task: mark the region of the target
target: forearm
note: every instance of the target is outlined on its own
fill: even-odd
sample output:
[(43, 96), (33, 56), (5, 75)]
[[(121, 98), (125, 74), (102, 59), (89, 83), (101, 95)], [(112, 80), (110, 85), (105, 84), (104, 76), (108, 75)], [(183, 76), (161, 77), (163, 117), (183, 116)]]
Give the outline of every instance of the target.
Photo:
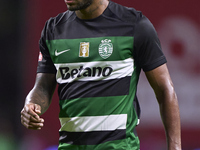
[(48, 108), (51, 102), (51, 99), (49, 99), (49, 96), (45, 94), (46, 93), (41, 90), (37, 88), (33, 88), (29, 93), (26, 98), (25, 103), (26, 104), (32, 103), (40, 105), (41, 109), (41, 114), (43, 114)]
[(154, 90), (157, 99), (159, 104), (162, 120), (165, 128), (167, 141), (168, 146), (168, 150), (181, 150), (181, 135), (180, 118), (179, 111), (178, 102), (175, 91), (174, 92), (174, 87), (169, 74), (166, 64), (165, 64), (161, 66), (160, 66), (153, 70), (145, 73), (150, 84)]
[(41, 106), (41, 114), (43, 114), (48, 108), (51, 102), (52, 96), (54, 92), (56, 86), (55, 75), (51, 74), (47, 74), (39, 73), (36, 77), (36, 81), (34, 87), (29, 93), (26, 98), (25, 103), (26, 104), (32, 103), (37, 104)]
[(168, 146), (168, 150), (181, 150), (181, 133), (180, 118), (178, 102), (178, 101), (175, 93), (173, 89), (172, 91), (167, 91), (163, 92), (163, 94), (157, 97), (157, 98), (159, 102), (160, 112), (165, 129), (166, 133), (167, 142)]

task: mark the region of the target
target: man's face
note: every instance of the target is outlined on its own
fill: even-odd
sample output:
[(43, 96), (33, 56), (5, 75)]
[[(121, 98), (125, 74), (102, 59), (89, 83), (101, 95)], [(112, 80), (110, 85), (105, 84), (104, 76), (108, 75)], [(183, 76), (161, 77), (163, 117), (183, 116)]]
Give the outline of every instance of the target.
[(91, 5), (93, 0), (64, 0), (67, 5), (68, 9), (68, 10), (73, 11), (84, 9)]

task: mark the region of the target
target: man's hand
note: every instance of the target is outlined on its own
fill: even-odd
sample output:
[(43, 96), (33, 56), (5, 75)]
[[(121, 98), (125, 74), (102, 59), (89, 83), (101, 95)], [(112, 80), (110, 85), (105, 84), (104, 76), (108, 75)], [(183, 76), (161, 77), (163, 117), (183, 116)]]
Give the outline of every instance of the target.
[(40, 118), (40, 116), (39, 116), (41, 113), (41, 109), (40, 105), (31, 103), (27, 104), (25, 104), (25, 105), (21, 112), (21, 121), (22, 125), (23, 125), (28, 129), (39, 130), (43, 127), (44, 119)]
[(43, 127), (44, 123), (44, 119), (40, 118), (40, 115), (44, 113), (48, 108), (51, 102), (52, 96), (56, 87), (56, 78), (55, 74), (43, 73), (38, 73), (36, 77), (36, 79), (35, 84), (33, 88), (29, 93), (26, 98), (24, 107), (21, 112), (21, 122), (26, 128), (30, 129), (39, 130)]

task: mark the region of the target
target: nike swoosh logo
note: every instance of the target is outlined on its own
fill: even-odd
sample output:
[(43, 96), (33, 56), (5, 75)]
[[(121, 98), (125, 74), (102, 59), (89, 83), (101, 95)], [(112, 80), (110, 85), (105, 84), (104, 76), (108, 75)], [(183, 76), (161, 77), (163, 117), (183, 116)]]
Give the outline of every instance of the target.
[(64, 53), (70, 50), (71, 49), (66, 49), (68, 50), (65, 50), (58, 52), (58, 50), (55, 51), (55, 56), (59, 56), (59, 55)]

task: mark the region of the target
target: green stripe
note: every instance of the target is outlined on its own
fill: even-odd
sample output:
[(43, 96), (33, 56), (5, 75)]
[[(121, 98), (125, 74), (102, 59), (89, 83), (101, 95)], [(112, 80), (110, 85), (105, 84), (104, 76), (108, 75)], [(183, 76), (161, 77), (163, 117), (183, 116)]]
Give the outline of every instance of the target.
[[(100, 46), (102, 40), (109, 39), (113, 45), (113, 52), (110, 57), (107, 58), (106, 61), (110, 61), (123, 60), (132, 57), (133, 43), (133, 37), (127, 36), (118, 36), (114, 37), (103, 37), (91, 38), (71, 39), (48, 40), (46, 42), (51, 56), (54, 63), (60, 63), (83, 62), (100, 61), (104, 61), (106, 60), (102, 58), (99, 53), (99, 44)], [(82, 42), (88, 42), (90, 43), (89, 50), (89, 57), (85, 58), (81, 57), (79, 57), (79, 51), (80, 43)], [(62, 51), (67, 49), (70, 49), (70, 51), (64, 53), (56, 57), (55, 54), (55, 50)]]
[(113, 150), (111, 149), (118, 150), (138, 150), (140, 149), (139, 142), (140, 144), (138, 137), (133, 136), (133, 137), (121, 140), (110, 141), (102, 144), (94, 145), (73, 145), (65, 143), (59, 143), (59, 145), (58, 150), (68, 149), (73, 150), (81, 150), (85, 149), (90, 150)]
[(59, 102), (61, 107), (62, 107), (60, 111), (59, 117), (71, 117), (90, 116), (100, 116), (114, 114), (127, 114), (127, 108), (124, 107), (129, 106), (131, 107), (133, 105), (127, 105), (127, 104), (129, 100), (126, 97), (128, 96), (116, 96), (114, 97), (102, 97), (84, 98), (80, 98), (69, 100), (60, 100)]

